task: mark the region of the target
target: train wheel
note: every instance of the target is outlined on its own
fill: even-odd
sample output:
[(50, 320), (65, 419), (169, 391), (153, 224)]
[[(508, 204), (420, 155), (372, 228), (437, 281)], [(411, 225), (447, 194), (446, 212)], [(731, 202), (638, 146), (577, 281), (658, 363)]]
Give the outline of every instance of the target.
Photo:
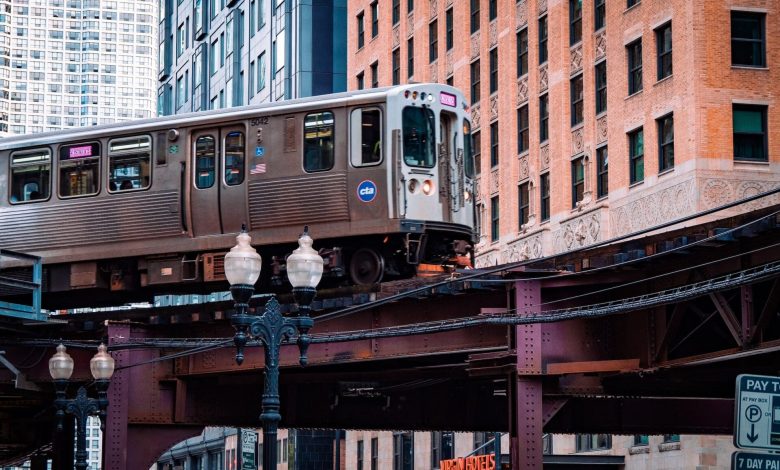
[(353, 282), (358, 285), (369, 285), (377, 283), (381, 281), (384, 271), (384, 258), (376, 250), (369, 248), (360, 248), (351, 255), (349, 266), (350, 276)]

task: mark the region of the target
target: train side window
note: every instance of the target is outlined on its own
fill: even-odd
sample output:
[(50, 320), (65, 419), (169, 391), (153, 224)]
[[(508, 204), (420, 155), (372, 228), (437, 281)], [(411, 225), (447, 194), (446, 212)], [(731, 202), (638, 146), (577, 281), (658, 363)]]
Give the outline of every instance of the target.
[(383, 153), (381, 137), (382, 133), (382, 121), (381, 110), (376, 108), (359, 109), (352, 110), (351, 117), (351, 133), (352, 138), (351, 149), (351, 162), (353, 166), (357, 167), (378, 165), (383, 160)]
[(48, 149), (39, 149), (32, 151), (15, 153), (11, 157), (11, 184), (10, 203), (18, 203), (49, 199), (50, 190), (51, 154)]
[(245, 173), (244, 166), (245, 158), (245, 146), (244, 133), (239, 131), (228, 132), (224, 142), (225, 182), (228, 186), (243, 184)]
[(214, 186), (215, 176), (215, 171), (216, 151), (215, 140), (213, 136), (207, 135), (197, 138), (195, 146), (195, 186), (199, 189), (206, 189)]
[(96, 142), (62, 146), (59, 150), (59, 197), (72, 197), (92, 195), (99, 193), (100, 157), (100, 144)]
[(109, 160), (109, 191), (112, 192), (132, 190), (147, 189), (150, 185), (151, 138), (147, 136), (136, 136), (132, 137), (114, 139), (110, 141), (108, 154)]
[(474, 157), (473, 144), (471, 132), (471, 125), (468, 120), (464, 119), (463, 124), (464, 154), (464, 171), (467, 178), (474, 178), (475, 174), (474, 163)]
[(326, 111), (324, 112), (307, 114), (304, 121), (304, 171), (309, 172), (324, 171), (333, 168), (334, 164), (334, 120), (333, 113)]
[(429, 108), (409, 107), (404, 108), (402, 114), (403, 147), (404, 155), (404, 162), (410, 166), (432, 168), (436, 162), (435, 116)]

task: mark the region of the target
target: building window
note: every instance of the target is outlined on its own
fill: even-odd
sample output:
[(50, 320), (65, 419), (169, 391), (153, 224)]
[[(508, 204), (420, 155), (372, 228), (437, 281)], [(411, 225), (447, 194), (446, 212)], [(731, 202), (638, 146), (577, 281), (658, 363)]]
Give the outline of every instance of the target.
[(606, 0), (595, 0), (594, 8), (595, 8), (594, 18), (595, 20), (594, 30), (597, 31), (604, 27), (605, 27), (606, 19), (605, 4)]
[(478, 59), (470, 65), (471, 87), (471, 103), (474, 104), (479, 102), (480, 98), (480, 60)]
[(363, 440), (358, 440), (357, 443), (357, 470), (363, 470), (364, 452), (364, 444)]
[(473, 151), (474, 153), (475, 175), (479, 175), (481, 172), (481, 131), (477, 131), (472, 134)]
[(364, 72), (360, 72), (356, 77), (356, 81), (357, 89), (359, 90), (363, 90), (365, 85), (364, 84)]
[(494, 21), (497, 17), (497, 0), (489, 0), (489, 21)]
[(640, 0), (627, 0), (627, 8), (630, 8), (640, 3)]
[(259, 91), (265, 88), (266, 82), (265, 77), (266, 79), (266, 54), (264, 50), (258, 57), (257, 83), (258, 92)]
[(472, 34), (476, 32), (480, 29), (480, 19), (479, 15), (480, 9), (480, 0), (470, 0), (470, 31)]
[(669, 443), (680, 442), (680, 435), (678, 434), (664, 434), (663, 437), (663, 442), (665, 443)]
[(438, 24), (437, 20), (435, 20), (429, 24), (429, 62), (431, 63), (437, 60), (438, 56)]
[(606, 111), (607, 109), (607, 65), (605, 60), (595, 66), (596, 103), (596, 113), (597, 115)]
[(357, 15), (357, 41), (358, 49), (364, 48), (364, 13), (362, 12)]
[(596, 150), (597, 164), (597, 197), (601, 198), (608, 195), (608, 146), (602, 146)]
[(490, 141), (491, 148), (490, 152), (491, 164), (491, 168), (498, 166), (499, 162), (499, 133), (498, 122), (493, 122), (490, 126)]
[(491, 198), (491, 241), (494, 242), (498, 241), (499, 237), (499, 196), (495, 196)]
[(549, 95), (545, 94), (540, 97), (539, 105), (540, 121), (540, 142), (548, 141), (548, 127), (549, 115), (548, 100), (548, 96)]
[(634, 435), (633, 444), (635, 446), (645, 446), (649, 445), (649, 436), (647, 435)]
[(582, 0), (569, 0), (569, 10), (570, 32), (570, 45), (574, 45), (582, 40)]
[(407, 0), (407, 12), (410, 13), (414, 10), (414, 0)]
[(409, 38), (407, 42), (407, 75), (410, 79), (414, 74), (414, 38)]
[(546, 173), (540, 176), (540, 213), (541, 221), (545, 221), (549, 220), (550, 216), (550, 173)]
[(398, 433), (393, 436), (393, 470), (413, 470), (414, 462), (413, 437), (413, 433), (409, 432), (405, 432), (403, 433)]
[(547, 41), (548, 32), (547, 29), (547, 17), (545, 16), (538, 20), (539, 48), (539, 64), (543, 64), (548, 60)]
[(519, 107), (517, 114), (518, 136), (518, 153), (520, 154), (529, 150), (529, 121), (528, 104)]
[(657, 73), (658, 81), (672, 75), (673, 66), (672, 65), (672, 27), (671, 22), (662, 26), (656, 30), (657, 60)]
[(448, 51), (453, 48), (453, 30), (454, 26), (453, 23), (453, 8), (449, 8), (445, 13), (446, 23), (446, 50)]
[(644, 151), (643, 144), (643, 129), (640, 128), (636, 130), (628, 133), (629, 145), (630, 169), (630, 182), (631, 184), (643, 181), (644, 177), (644, 170), (643, 155)]
[(392, 7), (392, 24), (395, 25), (399, 23), (400, 21), (400, 0), (393, 0)]
[(733, 107), (733, 126), (734, 160), (768, 161), (767, 128), (767, 106), (755, 105), (741, 105), (735, 104)]
[(584, 119), (583, 98), (583, 75), (581, 74), (570, 80), (571, 117), (571, 125), (573, 126), (582, 123)]
[(441, 460), (449, 460), (454, 458), (454, 433), (450, 432), (431, 432), (431, 469), (439, 469)]
[(392, 84), (396, 85), (400, 84), (400, 48), (397, 48), (392, 51)]
[(489, 79), (490, 91), (491, 94), (496, 92), (498, 87), (498, 55), (497, 46), (496, 48), (491, 49), (489, 53), (490, 81)]
[(530, 203), (530, 185), (528, 181), (519, 185), (518, 197), (519, 217), (519, 229), (523, 228), (522, 226), (528, 223), (529, 219)]
[(576, 159), (572, 160), (571, 165), (572, 191), (572, 208), (577, 208), (577, 203), (582, 201), (584, 197), (584, 185), (585, 173), (584, 156)]
[(605, 450), (611, 448), (611, 435), (605, 434), (578, 434), (576, 437), (576, 452), (584, 452), (596, 450)]
[(378, 36), (378, 2), (374, 1), (376, 2), (371, 3), (372, 25), (372, 38)]
[(631, 95), (642, 90), (643, 86), (642, 79), (642, 46), (641, 39), (640, 39), (626, 46), (628, 58), (628, 94)]
[(377, 88), (378, 86), (378, 62), (373, 62), (370, 67), (371, 73), (371, 87), (373, 88)]
[(378, 438), (375, 437), (371, 439), (371, 457), (370, 470), (378, 470)]
[(517, 33), (517, 76), (520, 77), (528, 73), (528, 31), (526, 27)]
[(674, 167), (674, 139), (673, 116), (674, 115), (670, 114), (657, 120), (658, 135), (659, 141), (659, 172), (661, 172)]
[(755, 67), (766, 67), (765, 22), (765, 14), (760, 13), (737, 11), (731, 11), (731, 49), (732, 65)]

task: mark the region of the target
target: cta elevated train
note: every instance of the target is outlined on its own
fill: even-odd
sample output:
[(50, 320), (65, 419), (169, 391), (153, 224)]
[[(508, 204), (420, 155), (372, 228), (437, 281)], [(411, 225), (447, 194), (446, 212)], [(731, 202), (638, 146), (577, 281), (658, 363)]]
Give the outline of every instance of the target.
[(264, 262), (261, 282), (272, 283), (284, 270), (284, 256), (291, 251), (304, 225), (308, 224), (331, 277), (363, 285), (414, 274), (420, 265), (468, 264), (474, 239), (474, 165), (467, 105), (458, 89), (438, 84), (416, 84), (212, 111), (2, 139), (0, 147), (0, 247), (43, 257), (45, 292), (66, 292), (71, 300), (89, 292), (87, 300), (97, 301), (96, 293), (127, 294), (172, 292), (183, 286), (213, 288), (209, 283), (223, 281), (222, 256), (235, 242), (235, 235), (245, 223)]

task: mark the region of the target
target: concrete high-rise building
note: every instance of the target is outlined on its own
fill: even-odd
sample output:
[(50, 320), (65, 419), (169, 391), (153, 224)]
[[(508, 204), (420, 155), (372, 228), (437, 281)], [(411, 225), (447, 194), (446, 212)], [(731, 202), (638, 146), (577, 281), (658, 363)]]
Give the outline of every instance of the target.
[[(387, 0), (351, 0), (348, 9), (349, 89), (409, 82), (444, 81), (462, 89), (470, 98), (473, 134), (479, 157), (478, 199), (481, 240), (477, 246), (477, 267), (555, 254), (647, 228), (773, 188), (780, 179), (780, 112), (777, 102), (780, 82), (780, 52), (770, 34), (780, 28), (780, 1), (632, 0)], [(768, 205), (779, 200), (775, 197), (757, 202)], [(753, 204), (738, 208), (744, 211), (757, 206)]]
[(236, 106), (346, 91), (346, 0), (177, 0), (161, 0), (161, 7), (158, 106), (158, 114), (166, 115)]
[(33, 133), (152, 117), (155, 110), (156, 41), (158, 20), (156, 2), (152, 0), (0, 0), (0, 135)]

